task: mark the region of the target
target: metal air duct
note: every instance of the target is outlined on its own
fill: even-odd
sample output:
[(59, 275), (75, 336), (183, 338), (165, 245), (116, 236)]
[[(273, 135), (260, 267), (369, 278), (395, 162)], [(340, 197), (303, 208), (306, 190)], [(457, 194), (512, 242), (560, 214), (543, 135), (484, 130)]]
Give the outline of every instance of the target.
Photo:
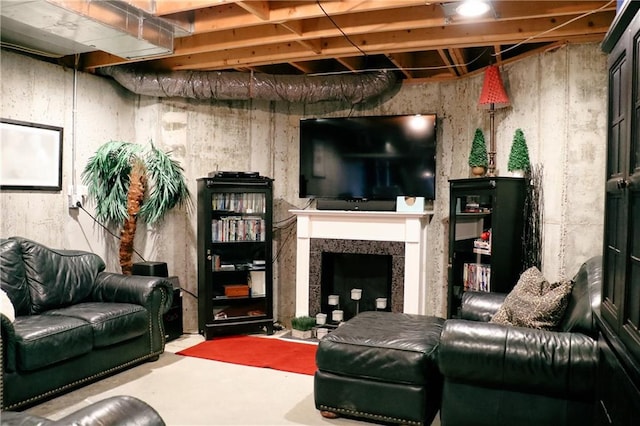
[(84, 0), (3, 0), (0, 10), (1, 18), (2, 43), (8, 45), (51, 56), (61, 56), (98, 50), (104, 51), (122, 58), (137, 58), (150, 57), (172, 53), (175, 33), (184, 36), (187, 32), (160, 18), (154, 16), (123, 1), (117, 0), (100, 1)]
[(232, 100), (246, 100), (250, 99), (310, 103), (325, 101), (343, 101), (356, 104), (380, 95), (395, 86), (397, 79), (393, 72), (383, 72), (326, 76), (301, 76), (260, 74), (236, 72), (196, 71), (151, 72), (139, 70), (131, 66), (103, 67), (97, 71), (103, 75), (111, 76), (124, 87), (136, 94), (157, 97), (179, 97), (195, 99)]

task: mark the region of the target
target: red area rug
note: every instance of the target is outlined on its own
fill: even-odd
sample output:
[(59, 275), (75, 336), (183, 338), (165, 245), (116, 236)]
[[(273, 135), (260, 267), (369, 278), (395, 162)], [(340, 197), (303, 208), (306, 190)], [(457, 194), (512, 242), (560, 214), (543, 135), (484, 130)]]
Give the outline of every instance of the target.
[(302, 374), (313, 375), (316, 370), (315, 356), (317, 348), (315, 344), (300, 343), (274, 338), (269, 338), (250, 336), (231, 336), (229, 337), (221, 337), (201, 343), (176, 353), (181, 355), (256, 367), (268, 368)]

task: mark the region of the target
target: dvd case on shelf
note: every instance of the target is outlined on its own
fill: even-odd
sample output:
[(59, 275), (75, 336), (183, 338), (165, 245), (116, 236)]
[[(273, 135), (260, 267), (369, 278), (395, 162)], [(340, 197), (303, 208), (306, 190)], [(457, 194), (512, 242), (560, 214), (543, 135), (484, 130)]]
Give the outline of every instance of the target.
[(478, 263), (463, 263), (463, 283), (465, 291), (483, 291), (487, 292), (491, 291), (490, 287), (491, 275), (491, 269), (490, 265)]

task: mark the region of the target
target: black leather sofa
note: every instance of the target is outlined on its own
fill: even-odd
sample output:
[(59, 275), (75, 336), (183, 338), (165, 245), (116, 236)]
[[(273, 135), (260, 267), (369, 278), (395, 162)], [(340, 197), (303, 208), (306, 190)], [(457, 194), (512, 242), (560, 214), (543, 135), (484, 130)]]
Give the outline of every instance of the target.
[(162, 426), (166, 424), (156, 410), (143, 401), (131, 396), (114, 396), (94, 403), (76, 411), (56, 421), (22, 412), (1, 412), (0, 417), (0, 426), (92, 426), (96, 425), (105, 426)]
[(558, 331), (550, 331), (501, 325), (487, 322), (502, 304), (505, 295), (468, 292), (463, 297), (461, 319), (446, 320), (441, 336), (438, 354), (438, 364), (444, 379), (442, 403), (440, 414), (442, 426), (463, 425), (584, 425), (592, 423), (596, 397), (596, 375), (598, 359), (597, 334), (594, 312), (599, 309), (601, 285), (601, 256), (590, 259), (582, 265), (574, 279), (574, 284), (568, 306)]
[(14, 322), (4, 314), (0, 315), (1, 324), (2, 373), (0, 386), (3, 410), (16, 410), (144, 361), (157, 359), (164, 350), (165, 340), (162, 316), (170, 307), (172, 296), (172, 283), (162, 278), (135, 276), (104, 272), (105, 264), (99, 256), (87, 252), (51, 249), (28, 239), (15, 237), (0, 240), (0, 283), (13, 305), (15, 316)]

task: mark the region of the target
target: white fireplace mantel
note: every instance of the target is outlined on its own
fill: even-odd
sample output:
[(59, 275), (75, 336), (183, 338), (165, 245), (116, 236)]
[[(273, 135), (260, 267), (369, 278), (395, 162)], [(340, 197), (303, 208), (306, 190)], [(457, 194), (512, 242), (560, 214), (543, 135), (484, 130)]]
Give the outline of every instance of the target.
[(297, 216), (297, 255), (296, 278), (296, 316), (309, 316), (309, 279), (310, 243), (313, 238), (352, 240), (384, 241), (405, 242), (404, 289), (403, 313), (426, 314), (426, 290), (427, 274), (426, 267), (427, 225), (433, 212), (397, 212), (313, 210), (309, 210), (290, 210), (291, 213)]

